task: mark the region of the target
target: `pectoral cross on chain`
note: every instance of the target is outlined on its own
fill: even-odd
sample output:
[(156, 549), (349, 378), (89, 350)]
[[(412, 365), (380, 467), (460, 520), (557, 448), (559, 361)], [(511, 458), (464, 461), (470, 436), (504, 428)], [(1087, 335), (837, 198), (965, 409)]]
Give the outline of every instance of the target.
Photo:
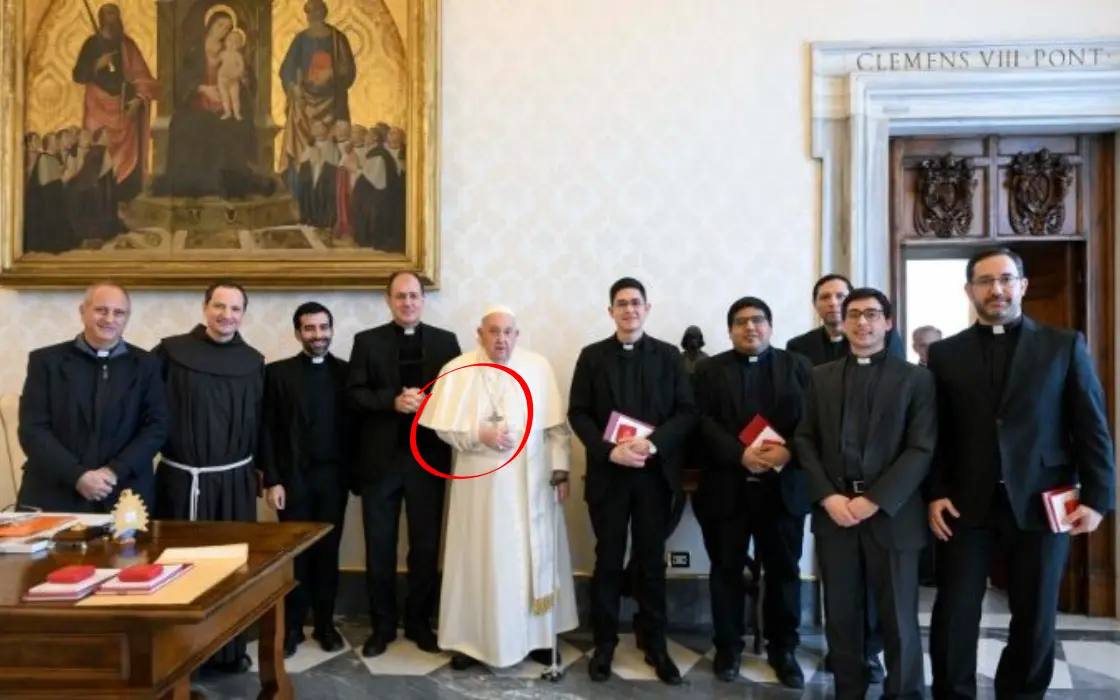
[(488, 418), (487, 421), (496, 425), (502, 421), (505, 418), (499, 414), (495, 408)]

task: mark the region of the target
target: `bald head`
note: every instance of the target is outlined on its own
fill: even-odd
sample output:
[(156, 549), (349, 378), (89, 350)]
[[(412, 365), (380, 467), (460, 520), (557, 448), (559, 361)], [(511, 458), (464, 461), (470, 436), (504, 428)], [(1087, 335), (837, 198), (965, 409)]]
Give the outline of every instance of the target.
[(99, 282), (88, 287), (79, 310), (83, 326), (83, 335), (88, 344), (97, 349), (109, 349), (120, 341), (129, 320), (131, 308), (130, 298), (126, 290), (120, 285), (109, 282)]
[(508, 361), (516, 345), (519, 334), (514, 313), (508, 307), (498, 306), (487, 309), (482, 317), (478, 332), (479, 341), (491, 362), (502, 363)]

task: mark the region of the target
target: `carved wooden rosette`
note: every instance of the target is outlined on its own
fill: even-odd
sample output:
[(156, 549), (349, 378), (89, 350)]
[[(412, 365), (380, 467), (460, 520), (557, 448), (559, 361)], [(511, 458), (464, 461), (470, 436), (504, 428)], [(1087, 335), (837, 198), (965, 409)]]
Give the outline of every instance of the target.
[(1065, 198), (1073, 178), (1073, 167), (1067, 156), (1052, 154), (1047, 148), (1034, 153), (1019, 153), (1012, 159), (1008, 187), (1010, 196), (1009, 205), (1010, 226), (1017, 235), (1061, 235), (1065, 220)]
[(964, 237), (970, 229), (973, 221), (973, 196), (975, 188), (974, 167), (970, 159), (957, 157), (948, 154), (943, 157), (923, 160), (919, 168), (917, 187), (917, 201), (914, 210), (914, 224), (919, 236), (945, 238)]

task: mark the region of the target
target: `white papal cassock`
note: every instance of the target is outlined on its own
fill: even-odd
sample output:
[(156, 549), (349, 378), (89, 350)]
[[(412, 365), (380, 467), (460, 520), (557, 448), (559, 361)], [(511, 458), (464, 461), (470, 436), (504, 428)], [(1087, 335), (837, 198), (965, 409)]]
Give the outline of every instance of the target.
[[(507, 365), (523, 377), (531, 390), (534, 412), (530, 435), (523, 451), (507, 466), (485, 477), (451, 480), (437, 636), (441, 649), (462, 653), (496, 669), (520, 663), (532, 650), (552, 647), (554, 634), (578, 627), (569, 545), (563, 511), (550, 482), (552, 470), (570, 470), (570, 434), (554, 374), (548, 361), (538, 354), (515, 348)], [(457, 476), (489, 472), (510, 458), (523, 436), (528, 411), (523, 392), (514, 378), (494, 367), (472, 367), (456, 371), (436, 381), (419, 423), (433, 430), (454, 449), (453, 474)], [(512, 450), (497, 452), (479, 441), (479, 430), (488, 419), (500, 416), (515, 438)], [(441, 375), (464, 365), (490, 361), (481, 348), (454, 359), (441, 370)]]

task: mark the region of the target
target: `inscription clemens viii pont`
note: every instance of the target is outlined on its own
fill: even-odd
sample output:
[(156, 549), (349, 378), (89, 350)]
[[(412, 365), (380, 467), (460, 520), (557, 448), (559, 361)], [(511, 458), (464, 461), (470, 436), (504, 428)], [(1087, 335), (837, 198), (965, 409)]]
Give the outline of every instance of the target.
[(1054, 47), (1023, 49), (1007, 48), (993, 49), (863, 51), (856, 56), (856, 69), (862, 71), (926, 71), (982, 69), (1051, 68), (1088, 68), (1109, 65), (1113, 57), (1108, 50), (1098, 47)]

